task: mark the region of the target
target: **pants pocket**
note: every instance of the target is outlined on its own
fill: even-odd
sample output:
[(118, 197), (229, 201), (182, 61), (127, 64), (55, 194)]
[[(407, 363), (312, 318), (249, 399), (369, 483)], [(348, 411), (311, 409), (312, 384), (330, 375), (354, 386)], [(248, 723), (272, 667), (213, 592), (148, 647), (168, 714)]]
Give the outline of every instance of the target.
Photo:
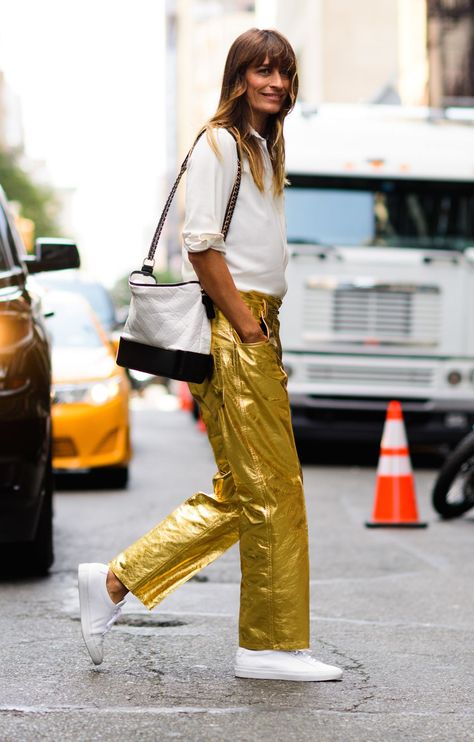
[(245, 347), (257, 347), (269, 343), (270, 339), (270, 331), (268, 326), (263, 316), (262, 316), (259, 323), (262, 330), (265, 334), (266, 338), (260, 341), (249, 343), (242, 341), (236, 330), (230, 325), (230, 330), (236, 344), (241, 345)]
[(269, 340), (253, 344), (237, 343), (236, 347), (242, 391), (248, 390), (250, 394), (257, 394), (267, 400), (272, 401), (280, 401), (287, 400), (287, 376), (280, 363), (277, 351), (270, 338)]

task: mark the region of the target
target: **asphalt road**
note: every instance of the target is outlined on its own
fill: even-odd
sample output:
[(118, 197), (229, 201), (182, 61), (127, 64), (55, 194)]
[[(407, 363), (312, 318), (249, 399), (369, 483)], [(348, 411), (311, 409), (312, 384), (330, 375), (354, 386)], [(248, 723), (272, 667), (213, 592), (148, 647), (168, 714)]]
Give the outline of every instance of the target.
[(81, 644), (76, 589), (76, 565), (82, 561), (106, 561), (149, 528), (195, 489), (208, 487), (214, 467), (206, 440), (184, 412), (166, 411), (154, 392), (148, 402), (134, 401), (134, 460), (129, 491), (62, 490), (55, 496), (56, 560), (49, 579), (0, 583), (0, 742), (51, 740), (65, 742), (168, 739), (257, 741), (310, 740), (331, 741), (474, 740), (474, 604), (473, 573), (474, 513), (452, 523), (439, 522), (428, 501), (435, 470), (415, 471), (421, 517), (429, 521), (428, 530), (368, 530), (363, 525), (371, 513), (375, 473), (372, 467), (304, 465), (311, 542), (312, 578), (312, 640), (314, 653), (326, 661), (343, 666), (346, 672), (341, 683), (293, 683), (235, 679), (231, 669), (236, 644), (239, 583), (238, 551), (236, 547), (163, 602), (153, 613), (131, 598), (122, 617), (107, 638), (105, 663), (96, 669)]

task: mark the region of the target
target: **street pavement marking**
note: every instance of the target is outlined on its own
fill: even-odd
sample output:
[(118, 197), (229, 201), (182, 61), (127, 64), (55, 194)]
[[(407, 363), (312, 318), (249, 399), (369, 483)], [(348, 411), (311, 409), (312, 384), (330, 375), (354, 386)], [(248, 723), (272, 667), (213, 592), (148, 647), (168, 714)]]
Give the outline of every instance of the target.
[(160, 707), (151, 707), (123, 706), (98, 708), (97, 706), (75, 705), (59, 705), (57, 706), (0, 706), (0, 712), (8, 712), (29, 714), (67, 712), (75, 711), (101, 713), (102, 714), (149, 714), (164, 715), (179, 714), (183, 713), (188, 714), (209, 714), (218, 715), (223, 714), (248, 712), (252, 710), (251, 706), (235, 707), (194, 707), (190, 706)]

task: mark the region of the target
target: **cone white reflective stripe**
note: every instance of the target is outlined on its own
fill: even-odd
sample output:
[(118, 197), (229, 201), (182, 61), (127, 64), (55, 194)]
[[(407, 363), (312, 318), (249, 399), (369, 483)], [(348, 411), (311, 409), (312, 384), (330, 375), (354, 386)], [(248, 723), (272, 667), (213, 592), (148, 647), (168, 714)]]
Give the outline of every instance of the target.
[(405, 455), (382, 454), (379, 459), (377, 474), (380, 476), (398, 476), (411, 475), (412, 471), (409, 457)]
[(403, 420), (394, 419), (390, 419), (385, 421), (381, 444), (381, 449), (400, 448), (407, 448), (408, 444), (404, 426)]

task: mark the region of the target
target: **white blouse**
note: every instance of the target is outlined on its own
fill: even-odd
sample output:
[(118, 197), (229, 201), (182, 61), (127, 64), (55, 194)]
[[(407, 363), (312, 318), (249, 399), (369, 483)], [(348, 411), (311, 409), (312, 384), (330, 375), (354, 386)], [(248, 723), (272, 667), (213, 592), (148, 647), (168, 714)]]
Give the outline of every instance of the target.
[(274, 197), (272, 187), (272, 167), (265, 139), (255, 131), (251, 132), (259, 140), (264, 160), (264, 192), (259, 191), (251, 174), (248, 160), (244, 158), (242, 164), (242, 180), (233, 216), (225, 243), (221, 230), (226, 208), (237, 172), (237, 156), (235, 140), (227, 130), (219, 128), (214, 131), (221, 158), (214, 153), (205, 134), (199, 139), (188, 162), (184, 225), (183, 230), (183, 280), (194, 280), (196, 276), (187, 256), (187, 252), (198, 252), (211, 248), (224, 253), (227, 264), (237, 288), (242, 291), (257, 291), (281, 298), (286, 292), (285, 270), (288, 259), (283, 195)]

